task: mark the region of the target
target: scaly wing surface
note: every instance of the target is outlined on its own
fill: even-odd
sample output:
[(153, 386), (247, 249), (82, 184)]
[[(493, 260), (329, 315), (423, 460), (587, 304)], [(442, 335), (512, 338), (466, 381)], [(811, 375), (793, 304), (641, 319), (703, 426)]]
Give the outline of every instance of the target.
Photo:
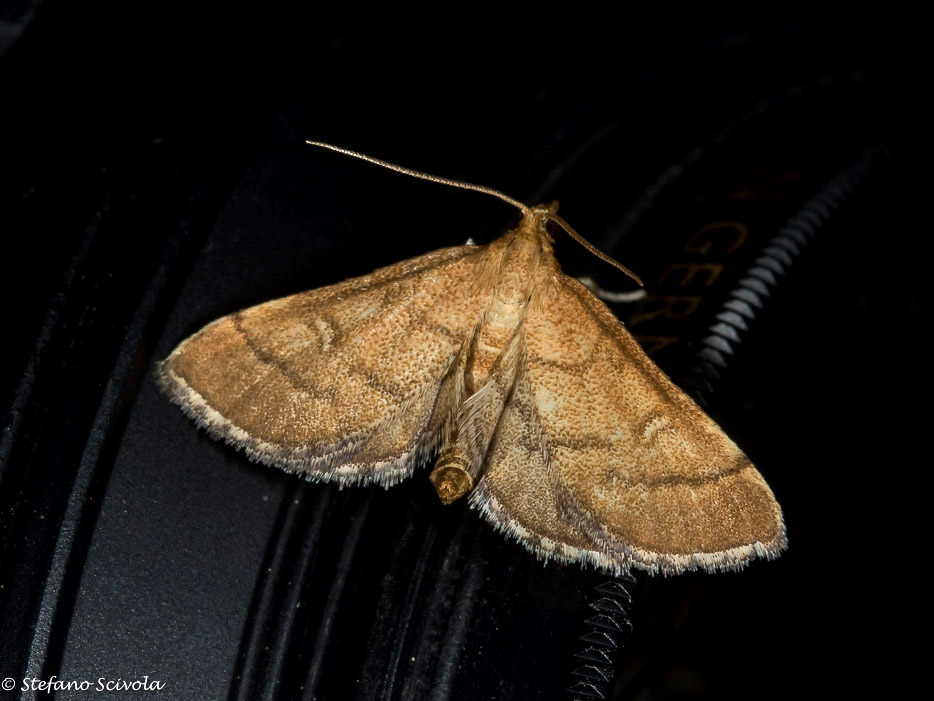
[[(738, 569), (755, 557), (774, 558), (787, 546), (781, 511), (768, 485), (746, 456), (703, 411), (658, 369), (605, 305), (576, 280), (562, 275), (551, 287), (543, 304), (526, 318), (525, 329), (528, 381), (534, 407), (540, 433), (545, 473), (555, 504), (548, 504), (549, 521), (556, 516), (567, 522), (566, 542), (574, 547), (585, 541), (570, 541), (576, 531), (584, 536), (591, 550), (603, 554), (614, 567), (624, 562), (651, 572), (675, 573), (699, 568), (712, 571)], [(516, 481), (498, 497), (520, 504), (533, 487)]]
[(316, 479), (334, 480), (344, 484), (377, 483), (388, 486), (411, 474), (412, 468), (433, 451), (460, 398), (456, 393), (459, 352), (484, 311), (468, 289), (487, 248), (469, 246), (444, 249), (375, 271), (369, 275), (255, 306), (215, 321), (179, 345), (158, 369), (159, 381), (171, 398), (212, 435), (242, 449), (253, 459)]
[(470, 497), (470, 503), (497, 529), (511, 536), (541, 559), (562, 562), (584, 561), (603, 569), (619, 572), (627, 568), (622, 559), (601, 551), (599, 545), (573, 525), (572, 520), (559, 503), (545, 459), (545, 444), (536, 407), (536, 401), (526, 372), (520, 372), (508, 402), (498, 422), (487, 461), (487, 470)]

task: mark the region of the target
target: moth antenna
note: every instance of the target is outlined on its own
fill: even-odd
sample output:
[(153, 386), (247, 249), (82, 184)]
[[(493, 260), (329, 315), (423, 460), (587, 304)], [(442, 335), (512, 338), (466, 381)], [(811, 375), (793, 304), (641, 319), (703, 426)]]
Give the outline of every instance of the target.
[[(413, 177), (466, 190), (473, 190), (496, 197), (512, 205), (521, 211), (524, 218), (533, 216), (532, 208), (516, 200), (493, 188), (441, 177), (411, 169), (361, 153), (323, 142), (306, 140), (306, 144), (326, 149), (355, 158)], [(555, 221), (569, 235), (591, 253), (607, 263), (615, 267), (637, 282), (639, 286), (644, 287), (642, 280), (629, 269), (591, 244), (579, 234), (559, 216), (553, 212), (548, 212), (546, 218)]]
[(437, 176), (407, 168), (373, 157), (357, 152), (332, 145), (327, 143), (307, 140), (306, 144), (331, 150), (338, 153), (356, 158), (400, 173), (413, 177), (462, 189), (478, 191), (498, 198), (518, 208), (524, 216), (531, 216), (531, 208), (516, 200), (492, 188)]
[(545, 217), (551, 220), (558, 224), (565, 232), (592, 254), (623, 272), (637, 283), (640, 287), (644, 287), (643, 281), (633, 272), (625, 266), (601, 251), (575, 231), (566, 221), (554, 212), (548, 212)]

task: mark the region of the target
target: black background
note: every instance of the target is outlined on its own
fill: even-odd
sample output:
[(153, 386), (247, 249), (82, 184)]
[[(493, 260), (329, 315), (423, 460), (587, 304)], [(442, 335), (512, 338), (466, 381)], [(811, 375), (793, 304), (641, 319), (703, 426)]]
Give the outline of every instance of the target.
[[(441, 246), (489, 241), (516, 220), (508, 207), (478, 195), (421, 183), (302, 145), (306, 138), (328, 141), (425, 171), (492, 186), (531, 203), (556, 197), (574, 228), (644, 276), (651, 294), (666, 294), (689, 235), (711, 221), (743, 221), (755, 245), (730, 262), (696, 317), (642, 329), (648, 335), (677, 334), (680, 344), (656, 357), (673, 378), (690, 382), (707, 323), (766, 242), (837, 175), (871, 154), (872, 174), (821, 227), (757, 316), (708, 400), (711, 413), (760, 466), (785, 511), (791, 546), (782, 558), (733, 575), (689, 575), (634, 584), (633, 631), (604, 690), (614, 698), (784, 697), (791, 693), (895, 693), (913, 665), (902, 641), (916, 619), (913, 584), (924, 561), (919, 501), (930, 460), (923, 444), (930, 419), (927, 344), (931, 173), (925, 41), (910, 21), (722, 20), (700, 16), (645, 19), (574, 12), (520, 19), (479, 12), (372, 16), (363, 10), (332, 16), (297, 10), (208, 13), (152, 5), (75, 7), (48, 1), (0, 61), (0, 206), (6, 366), (0, 390), (8, 410), (0, 451), (0, 677), (162, 679), (161, 698), (568, 698), (594, 587), (606, 579), (594, 572), (540, 565), (461, 506), (440, 508), (422, 474), (390, 491), (312, 486), (256, 465), (201, 435), (153, 387), (151, 365), (206, 322), (250, 304), (340, 280)], [(557, 252), (569, 273), (593, 275), (605, 288), (628, 287), (620, 275), (559, 238)], [(613, 309), (630, 321), (651, 307)]]

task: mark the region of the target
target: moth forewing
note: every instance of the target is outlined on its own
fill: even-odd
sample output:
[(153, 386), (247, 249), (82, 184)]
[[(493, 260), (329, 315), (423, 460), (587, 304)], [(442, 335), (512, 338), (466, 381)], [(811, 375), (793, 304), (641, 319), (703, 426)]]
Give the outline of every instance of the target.
[(629, 562), (649, 571), (674, 573), (689, 569), (736, 569), (755, 556), (775, 557), (787, 544), (781, 512), (768, 487), (748, 459), (705, 413), (663, 374), (602, 302), (577, 281), (563, 275), (555, 286), (545, 313), (530, 315), (526, 322), (528, 374), (558, 509), (605, 553), (619, 563)]
[(464, 247), (440, 250), (352, 280), (259, 305), (217, 320), (181, 344), (158, 368), (158, 378), (170, 397), (212, 435), (244, 450), (250, 458), (316, 480), (336, 481), (343, 485), (376, 483), (386, 486), (399, 482), (437, 448), (442, 428), (431, 422), (442, 397), (442, 380), (451, 368), (469, 330), (475, 326), (476, 311), (469, 297), (456, 291), (470, 276), (481, 247)]

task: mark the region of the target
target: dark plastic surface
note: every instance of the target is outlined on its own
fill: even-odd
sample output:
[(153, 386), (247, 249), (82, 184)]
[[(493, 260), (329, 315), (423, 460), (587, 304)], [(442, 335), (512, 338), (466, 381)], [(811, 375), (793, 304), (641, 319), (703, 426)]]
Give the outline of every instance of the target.
[[(352, 25), (287, 14), (231, 18), (146, 16), (115, 7), (95, 13), (47, 2), (0, 64), (5, 108), (0, 116), (0, 199), (10, 249), (2, 265), (13, 329), (2, 393), (9, 402), (0, 453), (0, 675), (17, 681), (11, 698), (49, 698), (43, 692), (18, 690), (22, 680), (161, 680), (165, 687), (142, 698), (345, 699), (784, 698), (801, 692), (867, 690), (896, 630), (870, 613), (901, 589), (897, 576), (876, 578), (867, 597), (861, 568), (898, 559), (894, 524), (911, 517), (899, 492), (876, 471), (921, 463), (905, 427), (922, 414), (929, 362), (912, 336), (926, 299), (927, 197), (932, 182), (927, 115), (915, 95), (909, 42), (869, 26), (839, 32), (834, 26), (595, 28), (589, 19), (562, 41), (547, 40), (548, 22), (511, 27), (459, 21), (453, 34), (399, 36), (377, 20)], [(779, 560), (737, 574), (612, 582), (597, 572), (542, 564), (494, 532), (463, 504), (441, 507), (423, 472), (389, 491), (312, 485), (247, 460), (201, 433), (155, 389), (151, 365), (203, 324), (242, 307), (343, 279), (442, 246), (493, 239), (516, 219), (508, 207), (486, 198), (411, 180), (302, 145), (305, 138), (326, 140), (430, 172), (497, 187), (530, 203), (556, 198), (575, 229), (643, 275), (651, 297), (641, 304), (613, 306), (667, 372), (698, 397), (759, 466), (785, 509), (792, 548)], [(571, 274), (592, 276), (606, 289), (627, 288), (628, 280), (561, 238), (557, 255)], [(55, 698), (88, 698), (94, 691), (66, 691)]]

